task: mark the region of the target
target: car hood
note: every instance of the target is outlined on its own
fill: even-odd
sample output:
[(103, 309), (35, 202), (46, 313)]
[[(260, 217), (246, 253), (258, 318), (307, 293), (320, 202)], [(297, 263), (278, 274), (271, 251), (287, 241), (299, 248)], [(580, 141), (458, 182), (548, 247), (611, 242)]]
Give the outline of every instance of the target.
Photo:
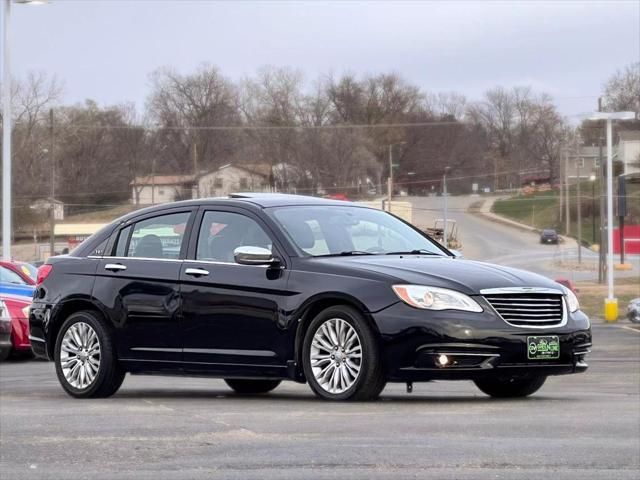
[(343, 267), (350, 267), (374, 272), (395, 278), (397, 282), (435, 286), (453, 289), (468, 294), (479, 294), (481, 289), (494, 288), (523, 287), (562, 288), (559, 284), (538, 274), (522, 270), (486, 263), (458, 258), (435, 256), (414, 255), (364, 256), (343, 257), (315, 258), (323, 262), (334, 263)]

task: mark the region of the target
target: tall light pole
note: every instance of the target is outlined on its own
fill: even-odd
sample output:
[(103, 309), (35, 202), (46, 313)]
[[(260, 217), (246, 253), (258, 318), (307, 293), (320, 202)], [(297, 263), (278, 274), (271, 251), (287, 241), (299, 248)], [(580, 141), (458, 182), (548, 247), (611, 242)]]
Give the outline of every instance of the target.
[(444, 245), (447, 249), (448, 247), (448, 199), (447, 178), (447, 174), (450, 168), (451, 167), (445, 167), (443, 177), (443, 197), (444, 201), (443, 210), (443, 237)]
[(393, 170), (394, 166), (393, 161), (393, 147), (397, 145), (398, 146), (404, 145), (407, 142), (401, 142), (389, 144), (389, 166), (388, 189), (388, 206), (387, 211), (391, 213), (391, 205), (393, 193)]
[(595, 214), (595, 185), (596, 175), (592, 173), (589, 178), (591, 182), (592, 189), (591, 202), (592, 224), (592, 244), (596, 244), (596, 237)]
[[(11, 141), (12, 123), (11, 100), (11, 63), (10, 59), (11, 41), (10, 21), (12, 0), (3, 0), (3, 34), (2, 38), (3, 46), (3, 81), (2, 85), (3, 91), (3, 137), (2, 160), (2, 235), (3, 259), (11, 260), (11, 233), (12, 229), (11, 220), (12, 215), (11, 188), (12, 175), (11, 154)], [(45, 0), (15, 0), (15, 3), (28, 4), (38, 4), (49, 3)]]
[(632, 120), (636, 118), (635, 112), (596, 112), (589, 116), (589, 120), (606, 120), (607, 154), (607, 260), (608, 297), (605, 301), (605, 320), (610, 321), (616, 321), (618, 314), (618, 310), (617, 301), (614, 297), (613, 240), (613, 139), (612, 126), (613, 120)]

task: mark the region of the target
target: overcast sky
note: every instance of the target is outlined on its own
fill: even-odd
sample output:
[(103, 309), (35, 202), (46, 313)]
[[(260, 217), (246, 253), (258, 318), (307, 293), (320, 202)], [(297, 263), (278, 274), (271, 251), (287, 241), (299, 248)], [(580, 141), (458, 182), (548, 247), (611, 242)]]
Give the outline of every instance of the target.
[(491, 86), (529, 85), (553, 95), (564, 116), (594, 110), (603, 83), (614, 71), (640, 58), (640, 1), (430, 2), (308, 2), (110, 1), (54, 0), (46, 6), (12, 5), (13, 71), (18, 78), (33, 69), (55, 74), (65, 83), (65, 102), (77, 102), (89, 98), (105, 104), (133, 101), (142, 107), (149, 89), (149, 73), (160, 66), (172, 65), (185, 74), (204, 61), (217, 65), (233, 80), (249, 75), (264, 65), (290, 66), (302, 70), (311, 81), (320, 74), (349, 72), (362, 74), (394, 71), (428, 91), (458, 91), (475, 100)]

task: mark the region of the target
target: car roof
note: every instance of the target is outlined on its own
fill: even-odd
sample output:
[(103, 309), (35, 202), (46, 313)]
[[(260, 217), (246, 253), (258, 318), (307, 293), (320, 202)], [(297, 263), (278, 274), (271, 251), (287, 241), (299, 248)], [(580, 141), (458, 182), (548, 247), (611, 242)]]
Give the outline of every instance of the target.
[(302, 195), (275, 193), (250, 193), (235, 193), (231, 194), (227, 197), (218, 197), (202, 198), (168, 203), (149, 207), (137, 210), (122, 217), (118, 220), (124, 221), (142, 214), (151, 213), (169, 208), (182, 207), (204, 206), (209, 205), (219, 206), (250, 205), (263, 208), (286, 206), (351, 206), (365, 208), (370, 208), (366, 206), (348, 201), (336, 200)]

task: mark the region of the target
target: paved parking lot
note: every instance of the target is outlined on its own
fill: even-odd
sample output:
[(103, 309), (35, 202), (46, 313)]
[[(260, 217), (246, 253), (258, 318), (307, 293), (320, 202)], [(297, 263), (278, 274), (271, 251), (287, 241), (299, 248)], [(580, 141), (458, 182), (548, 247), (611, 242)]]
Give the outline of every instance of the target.
[(340, 404), (317, 401), (306, 385), (286, 383), (267, 396), (250, 398), (234, 395), (221, 380), (129, 376), (116, 397), (100, 400), (74, 400), (63, 393), (56, 380), (52, 363), (18, 360), (0, 365), (1, 474), (2, 479), (55, 479), (124, 478), (128, 479), (271, 478), (401, 478), (602, 479), (638, 478), (640, 466), (640, 332), (624, 329), (619, 325), (594, 325), (595, 350), (590, 359), (591, 368), (586, 374), (551, 378), (536, 396), (520, 401), (491, 400), (480, 393), (471, 382), (440, 382), (416, 385), (411, 396), (400, 383), (387, 386), (379, 402)]

